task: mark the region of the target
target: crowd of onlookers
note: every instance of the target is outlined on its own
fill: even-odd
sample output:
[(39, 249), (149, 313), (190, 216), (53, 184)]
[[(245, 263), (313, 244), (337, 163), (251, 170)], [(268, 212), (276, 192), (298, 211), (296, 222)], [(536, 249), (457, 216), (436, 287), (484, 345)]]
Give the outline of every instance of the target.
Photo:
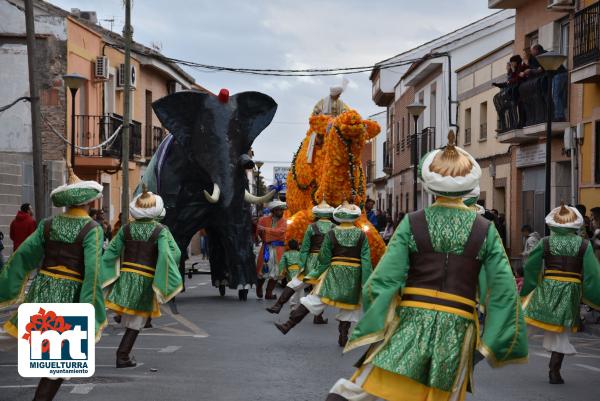
[[(492, 83), (492, 85), (501, 88), (516, 88), (525, 81), (540, 76), (545, 72), (537, 57), (547, 52), (542, 45), (536, 44), (525, 50), (523, 56), (517, 54), (512, 56), (506, 66), (507, 70), (506, 81), (499, 83)], [(556, 72), (552, 79), (552, 97), (554, 105), (554, 119), (560, 121), (565, 120), (566, 100), (567, 71), (564, 66), (560, 66)], [(518, 115), (516, 117), (519, 126), (523, 126), (525, 121), (525, 111), (519, 99), (519, 92), (516, 90), (512, 92), (512, 98), (517, 104)], [(499, 116), (503, 115), (502, 110), (498, 110)], [(502, 130), (502, 119), (499, 129)]]

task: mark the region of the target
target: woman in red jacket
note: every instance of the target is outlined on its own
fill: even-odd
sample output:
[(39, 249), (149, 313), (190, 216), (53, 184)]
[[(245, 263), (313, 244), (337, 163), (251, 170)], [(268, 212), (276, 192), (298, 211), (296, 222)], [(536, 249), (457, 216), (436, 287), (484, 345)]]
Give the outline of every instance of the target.
[(37, 223), (33, 218), (33, 211), (31, 205), (28, 203), (23, 203), (15, 218), (11, 223), (10, 228), (10, 238), (13, 242), (13, 252), (16, 251), (23, 241), (36, 230)]

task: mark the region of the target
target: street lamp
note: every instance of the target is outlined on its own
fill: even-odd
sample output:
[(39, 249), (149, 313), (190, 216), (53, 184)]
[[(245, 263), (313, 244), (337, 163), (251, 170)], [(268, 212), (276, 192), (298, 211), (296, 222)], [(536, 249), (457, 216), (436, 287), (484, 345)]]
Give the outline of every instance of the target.
[(411, 144), (412, 148), (411, 151), (411, 155), (413, 167), (413, 210), (416, 211), (418, 206), (417, 199), (417, 192), (418, 170), (418, 151), (417, 147), (418, 133), (417, 134), (418, 126), (418, 120), (420, 116), (426, 108), (426, 106), (420, 103), (413, 103), (407, 106), (408, 112), (413, 116), (414, 120), (414, 133), (412, 136)]
[(70, 89), (72, 99), (71, 108), (71, 167), (74, 168), (75, 166), (75, 97), (78, 90), (83, 85), (86, 80), (86, 78), (76, 73), (73, 73), (62, 76), (66, 87)]
[[(554, 112), (552, 92), (552, 83), (554, 75), (567, 58), (566, 56), (555, 52), (547, 52), (536, 56), (536, 58), (541, 66), (545, 70), (547, 77), (547, 100), (546, 140), (545, 175), (545, 215), (549, 215), (551, 208), (551, 151), (552, 129), (552, 123)], [(546, 226), (545, 231), (547, 236), (549, 234), (549, 227)]]

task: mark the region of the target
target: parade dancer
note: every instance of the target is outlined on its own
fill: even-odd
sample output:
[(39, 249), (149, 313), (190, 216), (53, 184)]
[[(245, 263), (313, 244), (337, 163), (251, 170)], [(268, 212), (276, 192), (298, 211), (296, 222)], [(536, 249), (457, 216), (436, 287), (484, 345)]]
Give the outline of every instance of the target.
[[(455, 137), (451, 132), (447, 147), (425, 154), (420, 170), (423, 184), (438, 199), (432, 206), (410, 214), (400, 224), (388, 246), (387, 251), (362, 290), (364, 316), (353, 331), (345, 351), (368, 344), (372, 345), (359, 363), (359, 368), (351, 380), (341, 379), (331, 389), (327, 401), (361, 400), (370, 401), (381, 399), (392, 401), (463, 401), (471, 378), (474, 353), (476, 347), (494, 366), (525, 360), (527, 355), (526, 327), (510, 265), (495, 226), (466, 207), (461, 200), (480, 182), (481, 170), (475, 159), (454, 144)], [(487, 314), (483, 336), (479, 338), (475, 305), (480, 272), (488, 283), (485, 303)]]
[(122, 226), (106, 250), (102, 261), (103, 269), (103, 287), (107, 289), (106, 306), (121, 315), (121, 323), (126, 329), (116, 353), (116, 368), (136, 367), (136, 361), (129, 356), (139, 333), (148, 319), (160, 316), (159, 303), (166, 303), (182, 290), (182, 279), (179, 271), (180, 251), (168, 228), (155, 221), (162, 217), (165, 211), (162, 197), (147, 191), (145, 184), (142, 191), (129, 205), (130, 214), (136, 220)]
[(574, 355), (576, 351), (569, 341), (569, 332), (576, 332), (580, 322), (579, 306), (581, 302), (600, 310), (600, 265), (589, 242), (577, 234), (583, 223), (583, 218), (576, 208), (563, 205), (552, 210), (546, 218), (546, 224), (550, 227), (551, 235), (542, 239), (531, 252), (524, 267), (524, 283), (520, 296), (526, 296), (524, 303), (525, 319), (529, 325), (544, 330), (543, 347), (551, 353), (549, 368), (549, 384), (564, 384), (560, 372), (564, 355)]
[[(31, 273), (38, 271), (24, 300), (25, 303), (91, 303), (95, 309), (95, 340), (99, 341), (102, 330), (106, 324), (105, 306), (100, 283), (103, 230), (88, 214), (91, 203), (102, 196), (103, 186), (94, 181), (81, 181), (74, 173), (69, 165), (67, 183), (55, 189), (50, 195), (55, 207), (66, 207), (67, 211), (60, 215), (43, 220), (38, 226), (35, 232), (29, 236), (9, 259), (0, 275), (0, 308), (20, 302), (23, 298), (26, 284)], [(41, 378), (35, 393), (34, 401), (49, 401), (53, 399), (64, 379)], [(17, 337), (18, 316), (16, 312), (5, 324), (4, 328), (10, 335)]]
[[(281, 310), (284, 304), (295, 295), (299, 297), (304, 289), (311, 285), (318, 285), (318, 279), (307, 279), (305, 284), (303, 280), (305, 276), (309, 274), (318, 267), (319, 259), (319, 254), (325, 235), (336, 225), (331, 221), (334, 209), (324, 199), (319, 205), (313, 207), (312, 212), (316, 220), (313, 224), (309, 225), (304, 235), (303, 241), (300, 250), (300, 257), (301, 271), (298, 276), (288, 282), (287, 286), (283, 291), (274, 305), (267, 309), (268, 312), (278, 314)], [(323, 318), (322, 313), (314, 317), (313, 324), (326, 324), (328, 320)]]
[(273, 293), (278, 275), (279, 262), (283, 254), (285, 246), (285, 234), (287, 223), (283, 215), (286, 208), (286, 203), (276, 199), (268, 204), (267, 206), (271, 213), (269, 216), (264, 216), (259, 219), (257, 225), (257, 232), (261, 239), (262, 243), (257, 260), (257, 270), (258, 282), (256, 292), (258, 298), (263, 298), (263, 286), (265, 281), (267, 281), (267, 286), (265, 295), (265, 299), (276, 299), (277, 297)]
[[(289, 250), (284, 253), (279, 264), (279, 269), (280, 279), (286, 278), (289, 283), (295, 278), (296, 278), (300, 271), (300, 255), (298, 243), (296, 240), (292, 239), (288, 241), (288, 246)], [(292, 310), (299, 302), (301, 293), (297, 292), (294, 292), (290, 300)], [(281, 298), (279, 296), (278, 303)]]
[(320, 315), (327, 306), (334, 306), (340, 310), (336, 317), (339, 322), (339, 335), (338, 342), (339, 346), (345, 346), (348, 339), (348, 333), (352, 322), (358, 322), (360, 315), (361, 289), (371, 272), (371, 261), (369, 245), (365, 233), (353, 224), (361, 215), (361, 210), (358, 206), (345, 202), (335, 210), (332, 217), (341, 224), (333, 229), (325, 236), (319, 256), (319, 266), (304, 278), (305, 281), (321, 277), (320, 281), (311, 294), (301, 299), (301, 305), (291, 312), (289, 320), (283, 324), (274, 324), (284, 335), (300, 322), (307, 314)]

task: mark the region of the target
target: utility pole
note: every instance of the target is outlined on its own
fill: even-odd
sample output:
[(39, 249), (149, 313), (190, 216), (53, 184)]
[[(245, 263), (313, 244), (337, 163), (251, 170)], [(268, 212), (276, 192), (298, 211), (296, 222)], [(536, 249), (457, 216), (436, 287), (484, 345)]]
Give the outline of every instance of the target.
[(32, 131), (33, 174), (34, 178), (34, 192), (35, 212), (37, 220), (39, 221), (46, 216), (46, 201), (43, 177), (42, 156), (42, 146), (40, 122), (41, 118), (40, 102), (35, 70), (36, 63), (35, 56), (35, 33), (33, 0), (25, 0), (25, 7), (28, 66), (30, 94)]
[(130, 151), (129, 147), (130, 143), (131, 111), (131, 47), (133, 31), (131, 24), (131, 0), (125, 0), (125, 25), (123, 30), (123, 34), (125, 41), (125, 53), (124, 68), (125, 72), (124, 89), (124, 99), (122, 137), (122, 174), (123, 178), (122, 187), (122, 196), (121, 203), (122, 221), (127, 222), (129, 218), (129, 157)]

